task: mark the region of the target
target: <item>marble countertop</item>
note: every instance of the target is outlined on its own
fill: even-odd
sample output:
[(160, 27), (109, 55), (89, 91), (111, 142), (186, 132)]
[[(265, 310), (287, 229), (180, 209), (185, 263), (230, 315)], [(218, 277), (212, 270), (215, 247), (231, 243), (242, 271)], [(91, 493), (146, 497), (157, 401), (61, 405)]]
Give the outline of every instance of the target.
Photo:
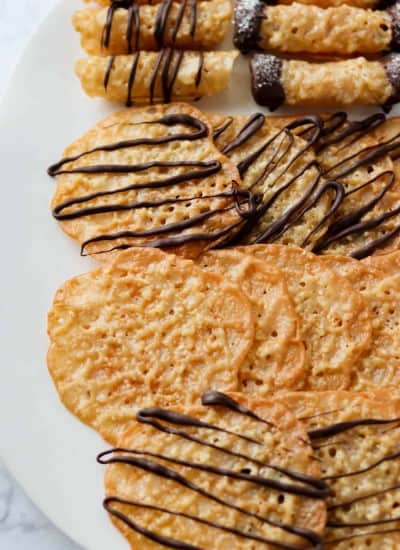
[[(0, 459), (0, 550), (82, 550), (54, 527), (32, 503), (22, 490), (9, 474)], [(58, 0), (0, 0), (0, 99), (5, 90), (15, 64), (22, 52), (29, 37), (40, 21)]]

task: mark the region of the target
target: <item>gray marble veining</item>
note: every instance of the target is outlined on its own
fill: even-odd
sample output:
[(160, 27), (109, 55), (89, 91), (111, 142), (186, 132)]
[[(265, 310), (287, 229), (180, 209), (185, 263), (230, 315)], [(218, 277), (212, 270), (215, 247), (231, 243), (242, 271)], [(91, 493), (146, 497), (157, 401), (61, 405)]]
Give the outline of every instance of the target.
[[(31, 502), (24, 494), (22, 490), (8, 473), (0, 460), (0, 550), (82, 550), (56, 529)], [(33, 30), (57, 0), (0, 0), (0, 99), (6, 88), (7, 83), (16, 62)]]

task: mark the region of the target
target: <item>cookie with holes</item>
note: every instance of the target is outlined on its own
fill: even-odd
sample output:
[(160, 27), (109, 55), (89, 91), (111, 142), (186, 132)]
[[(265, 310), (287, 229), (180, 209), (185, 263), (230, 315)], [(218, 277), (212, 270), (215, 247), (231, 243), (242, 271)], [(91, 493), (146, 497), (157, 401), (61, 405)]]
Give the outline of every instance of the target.
[(230, 247), (230, 249), (210, 251), (199, 258), (198, 263), (202, 269), (219, 274), (225, 280), (230, 281), (239, 287), (247, 296), (252, 306), (255, 325), (254, 341), (247, 358), (239, 368), (239, 383), (242, 390), (260, 396), (279, 389), (303, 389), (307, 375), (304, 344), (300, 337), (300, 320), (286, 286), (282, 272), (269, 266), (249, 255)]
[(211, 132), (207, 119), (196, 109), (186, 104), (174, 104), (154, 107), (125, 110), (111, 115), (67, 148), (63, 159), (49, 169), (50, 174), (57, 178), (57, 187), (52, 203), (53, 213), (63, 230), (81, 244), (83, 254), (95, 254), (101, 259), (108, 251), (135, 246), (148, 246), (165, 248), (183, 255), (195, 256), (205, 249), (225, 238), (230, 231), (242, 225), (243, 219), (237, 208), (247, 211), (247, 192), (239, 193), (240, 177), (235, 166), (217, 150), (212, 141)]
[[(360, 120), (350, 121), (346, 113), (339, 112), (332, 115), (324, 115), (319, 119), (322, 126), (316, 133), (311, 124), (312, 117), (265, 117), (260, 112), (248, 117), (207, 114), (213, 126), (214, 137), (216, 145), (235, 161), (240, 169), (242, 157), (246, 150), (264, 144), (261, 133), (267, 129), (270, 133), (288, 131), (309, 142), (319, 166), (320, 182), (314, 194), (310, 196), (302, 210), (294, 201), (283, 218), (287, 225), (273, 223), (269, 231), (261, 238), (262, 242), (274, 242), (299, 245), (320, 254), (336, 253), (360, 258), (398, 248), (400, 233), (400, 201), (399, 166), (397, 156), (400, 145), (398, 118), (387, 118), (381, 112)], [(314, 204), (313, 200), (325, 187), (325, 193)], [(265, 150), (274, 150), (271, 142)], [(249, 175), (245, 173), (243, 179), (246, 184)], [(309, 234), (303, 233), (308, 228)]]
[(244, 226), (231, 240), (231, 244), (245, 244), (274, 242), (311, 248), (321, 235), (328, 220), (340, 203), (343, 192), (342, 185), (322, 178), (314, 148), (322, 131), (323, 121), (319, 116), (290, 117), (265, 117), (261, 112), (248, 116), (226, 116), (211, 114), (207, 115), (213, 127), (214, 139), (216, 146), (237, 165), (245, 188), (252, 192), (258, 201)]
[(327, 527), (324, 534), (324, 548), (339, 550), (357, 549), (394, 550), (400, 545), (400, 487), (399, 483), (400, 411), (398, 403), (391, 401), (391, 393), (387, 391), (385, 402), (372, 400), (360, 393), (342, 392), (299, 392), (282, 395), (282, 402), (293, 411), (304, 424), (312, 443), (316, 457), (320, 462), (323, 478), (332, 490), (327, 502)]
[(210, 391), (203, 395), (202, 406), (166, 409), (155, 408), (139, 410), (135, 423), (122, 435), (117, 448), (98, 456), (99, 463), (108, 464), (105, 476), (106, 497), (104, 505), (112, 520), (128, 541), (132, 548), (153, 549), (164, 547), (183, 548), (231, 549), (280, 548), (284, 549), (321, 548), (320, 536), (325, 522), (325, 508), (326, 484), (319, 479), (320, 466), (314, 459), (308, 438), (300, 423), (288, 409), (275, 400), (248, 399), (239, 394), (226, 394)]
[(300, 319), (301, 337), (306, 345), (306, 359), (308, 363), (308, 375), (305, 388), (320, 391), (330, 389), (348, 389), (351, 383), (352, 372), (357, 361), (369, 347), (372, 333), (371, 315), (367, 301), (360, 293), (353, 289), (351, 284), (331, 269), (317, 256), (298, 248), (281, 245), (254, 245), (238, 249), (253, 255), (267, 267), (278, 268), (283, 272), (289, 292), (293, 300)]
[(384, 127), (388, 128), (385, 115), (378, 113), (360, 120), (350, 121), (345, 113), (338, 113), (326, 118), (324, 122), (324, 134), (318, 145), (318, 157), (324, 175), (342, 184), (345, 192), (342, 203), (331, 220), (324, 235), (314, 248), (314, 252), (348, 255), (359, 259), (397, 246), (396, 236), (399, 224), (400, 193), (399, 172), (391, 155), (396, 149), (400, 140), (388, 133), (384, 136)]
[(350, 388), (359, 391), (391, 387), (393, 392), (398, 392), (400, 380), (400, 360), (398, 349), (400, 330), (400, 275), (398, 267), (399, 252), (387, 255), (396, 258), (391, 263), (391, 268), (384, 272), (376, 268), (380, 265), (379, 258), (386, 256), (376, 256), (377, 262), (372, 259), (368, 264), (340, 256), (324, 256), (324, 262), (338, 274), (345, 277), (352, 284), (353, 288), (360, 292), (367, 300), (372, 315), (372, 337), (370, 346), (354, 365), (352, 380)]
[(138, 408), (157, 404), (161, 406), (183, 403), (192, 404), (209, 387), (225, 390), (238, 390), (238, 368), (245, 359), (253, 342), (254, 330), (253, 315), (250, 303), (240, 289), (224, 281), (218, 275), (204, 272), (191, 261), (153, 249), (137, 248), (118, 253), (101, 267), (67, 281), (57, 292), (48, 317), (48, 331), (50, 343), (47, 359), (48, 367), (62, 401), (68, 409), (84, 422), (95, 428), (107, 439), (115, 443), (119, 433), (134, 417)]

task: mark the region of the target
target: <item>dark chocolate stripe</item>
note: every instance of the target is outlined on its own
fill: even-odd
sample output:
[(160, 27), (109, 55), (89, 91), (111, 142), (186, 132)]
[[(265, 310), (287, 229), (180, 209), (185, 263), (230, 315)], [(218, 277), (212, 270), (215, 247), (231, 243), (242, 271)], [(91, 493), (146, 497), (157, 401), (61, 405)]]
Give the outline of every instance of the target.
[[(134, 51), (139, 51), (140, 27), (140, 13), (138, 4), (133, 1), (128, 10), (128, 16), (126, 34), (126, 38), (128, 46), (128, 53), (130, 54)], [(135, 33), (133, 38), (133, 32)]]
[[(143, 463), (149, 463), (157, 465), (164, 468), (152, 460), (148, 460), (148, 457), (181, 466), (236, 480), (250, 482), (262, 487), (289, 494), (319, 499), (326, 495), (326, 492), (310, 487), (282, 482), (267, 477), (249, 474), (242, 471), (240, 472), (197, 462), (182, 460), (162, 454), (150, 453), (152, 452), (120, 448), (116, 448), (109, 451), (105, 451), (98, 456), (98, 463), (105, 465), (115, 463), (126, 464), (139, 467), (146, 469), (146, 465), (143, 467)], [(171, 475), (176, 475), (175, 471), (165, 468), (164, 473), (159, 475), (172, 479)], [(126, 453), (123, 455), (117, 454), (117, 456), (106, 459), (103, 458), (116, 453)], [(147, 458), (136, 458), (137, 455)], [(135, 455), (135, 457), (127, 456), (125, 455)]]
[(154, 35), (156, 42), (159, 48), (161, 48), (165, 45), (164, 41), (164, 37), (168, 20), (168, 16), (172, 5), (172, 0), (163, 0), (160, 4), (157, 12), (155, 24)]
[(400, 458), (400, 451), (395, 452), (383, 457), (377, 461), (364, 468), (357, 470), (352, 471), (341, 474), (326, 476), (323, 477), (324, 480), (333, 480), (345, 478), (350, 477), (361, 474), (366, 473), (376, 468), (382, 464), (386, 462)]
[[(281, 492), (290, 492), (294, 490), (296, 494), (316, 498), (326, 495), (326, 484), (322, 491), (321, 481), (302, 474), (292, 473), (304, 477), (305, 486), (295, 485), (257, 475), (252, 475), (247, 469), (240, 472), (201, 462), (192, 462), (143, 450), (116, 448), (100, 454), (97, 459), (100, 464), (109, 464), (118, 463), (133, 467), (174, 482), (221, 505), (291, 534), (298, 536), (311, 543), (313, 549), (322, 549), (321, 539), (316, 533), (308, 529), (301, 528), (274, 520), (236, 505), (232, 502), (228, 502), (212, 492), (204, 489), (164, 463), (194, 469), (214, 475), (226, 477), (236, 480), (250, 482), (263, 487), (270, 487)], [(168, 547), (177, 548), (185, 548), (185, 542), (167, 539), (161, 534), (140, 526), (124, 513), (109, 506), (110, 503), (117, 503), (180, 516), (241, 537), (248, 538), (287, 550), (300, 550), (299, 546), (275, 540), (265, 539), (223, 524), (211, 522), (200, 517), (134, 501), (129, 501), (110, 496), (104, 501), (105, 509), (132, 529), (156, 542)], [(190, 416), (158, 408), (140, 410), (137, 417), (140, 422), (149, 423), (152, 427), (177, 437), (182, 437), (198, 444), (214, 447), (223, 452), (242, 457), (247, 461), (256, 462), (251, 457), (237, 454), (229, 449), (222, 449), (209, 442), (180, 429), (175, 429), (169, 425), (195, 427), (207, 430), (217, 430), (241, 438), (250, 439), (244, 434), (231, 432), (217, 425), (210, 424)], [(212, 391), (204, 394), (203, 401), (208, 406), (219, 406), (226, 407), (239, 414), (243, 414), (255, 420), (265, 422), (251, 411), (231, 398), (219, 392)], [(321, 487), (319, 491), (315, 488), (316, 483)]]
[(213, 137), (215, 141), (218, 137), (219, 137), (230, 127), (233, 122), (233, 117), (227, 117), (227, 120), (219, 127), (213, 130)]
[(146, 509), (170, 515), (184, 518), (209, 527), (233, 534), (239, 537), (270, 545), (286, 550), (299, 550), (298, 546), (289, 545), (268, 539), (242, 531), (233, 527), (229, 527), (217, 522), (212, 522), (205, 519), (182, 512), (175, 512), (161, 507), (149, 505), (116, 497), (111, 497), (104, 500), (103, 505), (106, 511), (124, 523), (129, 527), (137, 532), (158, 543), (170, 548), (176, 548), (186, 550), (203, 550), (199, 547), (195, 546), (160, 535), (158, 535), (151, 531), (140, 526), (126, 515), (110, 507), (110, 503), (116, 503), (128, 506), (140, 507)]
[(357, 533), (348, 536), (342, 537), (336, 539), (332, 539), (324, 540), (324, 546), (329, 546), (333, 544), (337, 544), (348, 541), (363, 537), (386, 536), (384, 535), (398, 533), (400, 532), (400, 528), (395, 529), (371, 531)]
[(112, 57), (109, 57), (105, 73), (104, 78), (104, 83), (103, 81), (104, 89), (107, 90), (108, 88), (108, 86), (112, 70), (114, 66), (115, 58), (115, 56), (110, 56)]
[(137, 51), (133, 57), (133, 59), (128, 81), (127, 92), (126, 104), (128, 107), (132, 105), (132, 95), (133, 87), (135, 82), (137, 70), (138, 65), (140, 56), (140, 51)]
[(339, 508), (348, 507), (356, 503), (383, 495), (394, 490), (400, 489), (400, 483), (390, 487), (377, 491), (363, 495), (341, 502), (337, 503), (327, 506), (327, 511), (331, 511)]
[(170, 134), (156, 138), (147, 138), (145, 137), (132, 140), (126, 140), (102, 145), (76, 155), (64, 158), (55, 164), (49, 167), (48, 172), (49, 176), (55, 176), (60, 169), (66, 164), (73, 162), (93, 153), (98, 152), (108, 152), (128, 148), (146, 145), (158, 145), (175, 141), (184, 141), (182, 140), (194, 141), (208, 136), (208, 128), (203, 122), (187, 114), (170, 114), (153, 121), (143, 121), (129, 124), (135, 125), (146, 124), (159, 124), (167, 127), (171, 127), (175, 125), (183, 125), (195, 130), (194, 132)]
[(352, 421), (345, 422), (341, 422), (334, 424), (321, 428), (315, 429), (308, 432), (309, 437), (312, 441), (317, 439), (326, 438), (332, 437), (336, 435), (350, 430), (356, 428), (360, 426), (365, 426), (384, 425), (399, 421), (399, 418), (392, 419), (359, 419)]
[(222, 154), (227, 154), (231, 152), (235, 149), (241, 146), (257, 132), (263, 125), (265, 121), (265, 116), (261, 113), (254, 113), (248, 120), (243, 127), (239, 132), (235, 138), (222, 149)]

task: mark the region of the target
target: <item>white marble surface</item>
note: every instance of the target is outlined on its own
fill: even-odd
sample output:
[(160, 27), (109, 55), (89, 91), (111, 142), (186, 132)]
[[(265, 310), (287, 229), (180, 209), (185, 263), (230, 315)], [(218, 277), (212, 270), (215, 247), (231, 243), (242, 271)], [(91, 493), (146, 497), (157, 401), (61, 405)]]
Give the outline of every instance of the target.
[[(72, 542), (56, 529), (36, 508), (9, 474), (0, 459), (0, 550), (82, 550)], [(4, 92), (16, 61), (21, 54), (29, 37), (40, 21), (58, 0), (0, 0), (0, 98)]]

